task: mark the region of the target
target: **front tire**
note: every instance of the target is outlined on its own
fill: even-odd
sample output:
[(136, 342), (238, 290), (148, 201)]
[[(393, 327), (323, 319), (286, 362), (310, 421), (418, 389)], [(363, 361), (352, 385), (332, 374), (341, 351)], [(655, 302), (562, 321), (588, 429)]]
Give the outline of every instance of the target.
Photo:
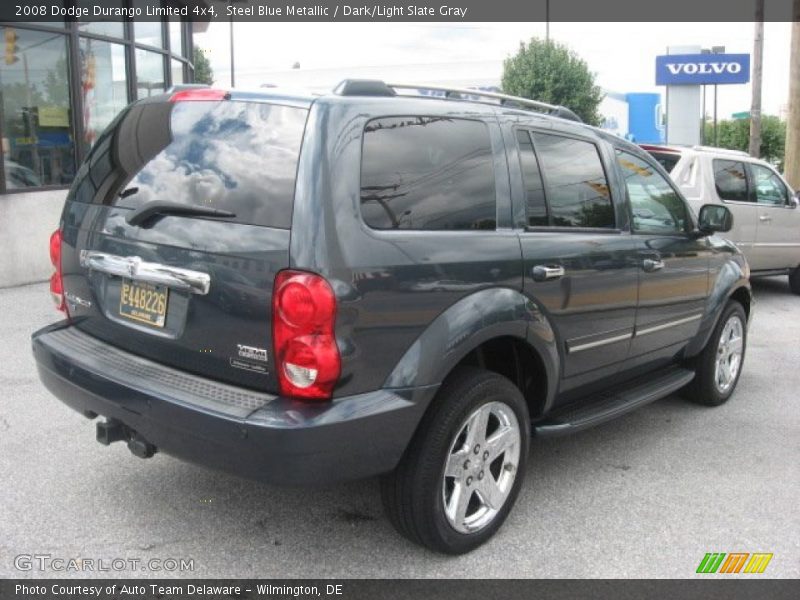
[(471, 551), (485, 542), (499, 529), (513, 506), (524, 477), (530, 441), (530, 423), (527, 406), (521, 393), (507, 378), (492, 372), (471, 368), (458, 368), (446, 379), (397, 468), (381, 479), (381, 494), (386, 513), (397, 530), (410, 540), (436, 551), (451, 554), (460, 554)]
[(726, 402), (734, 392), (742, 369), (745, 355), (747, 335), (746, 314), (740, 302), (730, 300), (726, 306), (705, 348), (693, 361), (696, 372), (695, 379), (684, 389), (684, 395), (693, 402), (708, 406), (718, 406)]

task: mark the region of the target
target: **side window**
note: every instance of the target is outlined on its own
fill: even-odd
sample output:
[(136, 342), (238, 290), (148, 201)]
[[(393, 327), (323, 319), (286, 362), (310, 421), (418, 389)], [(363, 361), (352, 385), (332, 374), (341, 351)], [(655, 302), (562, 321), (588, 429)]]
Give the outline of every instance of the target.
[(713, 167), (715, 184), (718, 196), (724, 200), (728, 200), (745, 202), (750, 200), (748, 193), (747, 182), (744, 163), (736, 161), (713, 159)]
[(646, 231), (660, 233), (686, 232), (689, 225), (688, 211), (685, 203), (660, 173), (643, 159), (618, 149), (615, 153), (625, 181), (631, 206), (633, 231)]
[(521, 167), (524, 181), (527, 210), (527, 222), (529, 226), (547, 226), (549, 223), (542, 179), (537, 158), (535, 154), (529, 133), (522, 130), (517, 130), (517, 137)]
[(486, 230), (496, 228), (496, 194), (491, 143), (487, 126), (479, 121), (441, 117), (412, 116), (383, 118), (370, 121), (365, 128), (363, 142), (360, 201), (363, 219), (371, 227), (377, 229), (439, 230)]
[(750, 164), (755, 191), (756, 201), (759, 203), (778, 206), (783, 206), (787, 204), (789, 200), (789, 194), (787, 188), (778, 176), (771, 170), (763, 166), (754, 164)]
[(545, 188), (550, 211), (550, 225), (572, 227), (615, 228), (615, 221), (609, 187), (597, 148), (593, 143), (555, 135), (533, 132), (532, 137), (544, 176)]

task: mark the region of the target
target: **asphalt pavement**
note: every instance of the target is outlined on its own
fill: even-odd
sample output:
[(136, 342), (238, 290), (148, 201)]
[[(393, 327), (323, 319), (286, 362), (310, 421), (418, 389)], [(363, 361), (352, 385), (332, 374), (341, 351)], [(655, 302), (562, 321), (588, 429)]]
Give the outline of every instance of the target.
[[(44, 283), (0, 291), (0, 577), (138, 576), (169, 577), (465, 577), (532, 578), (536, 577), (691, 578), (706, 552), (765, 552), (774, 554), (764, 574), (740, 576), (798, 578), (800, 567), (800, 298), (789, 293), (786, 277), (755, 281), (756, 303), (744, 369), (736, 393), (725, 406), (710, 410), (671, 396), (608, 424), (570, 437), (534, 441), (525, 484), (511, 516), (493, 540), (467, 556), (445, 558), (418, 547), (398, 536), (382, 513), (377, 481), (369, 480), (319, 489), (288, 489), (256, 483), (190, 465), (160, 454), (146, 461), (133, 457), (122, 443), (105, 448), (94, 441), (94, 424), (55, 400), (38, 381), (30, 351), (30, 332), (58, 318)], [(79, 573), (70, 569), (78, 558), (94, 560), (96, 571)]]

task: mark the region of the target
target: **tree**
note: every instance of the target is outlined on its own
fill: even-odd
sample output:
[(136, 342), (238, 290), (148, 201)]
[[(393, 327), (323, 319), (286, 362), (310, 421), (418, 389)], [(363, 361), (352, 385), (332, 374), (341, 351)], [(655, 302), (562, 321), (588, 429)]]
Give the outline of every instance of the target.
[[(770, 162), (777, 163), (783, 162), (786, 130), (786, 123), (777, 116), (762, 115), (760, 157)], [(718, 136), (717, 147), (748, 152), (750, 130), (750, 119), (736, 119), (734, 120), (724, 120), (718, 122)], [(705, 127), (705, 139), (713, 144), (713, 125), (706, 120)]]
[(194, 63), (194, 82), (210, 85), (214, 84), (214, 76), (212, 67), (202, 48), (194, 47), (193, 57)]
[(516, 55), (505, 60), (502, 81), (502, 88), (505, 93), (567, 107), (577, 114), (584, 122), (594, 125), (600, 125), (601, 119), (597, 109), (603, 97), (601, 89), (595, 84), (595, 74), (590, 72), (586, 62), (566, 46), (555, 42), (532, 38), (528, 44), (522, 43)]

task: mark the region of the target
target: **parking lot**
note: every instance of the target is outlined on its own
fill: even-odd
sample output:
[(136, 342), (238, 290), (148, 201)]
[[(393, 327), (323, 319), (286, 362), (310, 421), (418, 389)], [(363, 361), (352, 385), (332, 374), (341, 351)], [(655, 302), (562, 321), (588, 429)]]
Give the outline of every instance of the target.
[(756, 304), (744, 369), (737, 391), (727, 405), (716, 409), (695, 406), (673, 396), (601, 427), (564, 439), (534, 440), (525, 486), (507, 524), (489, 543), (465, 557), (443, 557), (414, 546), (397, 535), (383, 515), (376, 480), (309, 490), (285, 489), (242, 480), (159, 455), (147, 461), (133, 457), (123, 443), (106, 448), (94, 442), (94, 424), (55, 400), (39, 383), (30, 352), (30, 332), (57, 319), (45, 284), (0, 290), (0, 366), (0, 577), (62, 577), (74, 574), (51, 570), (19, 570), (18, 555), (50, 555), (54, 558), (89, 558), (109, 564), (115, 559), (192, 559), (193, 572), (122, 570), (98, 575), (226, 577), (637, 577), (691, 577), (706, 552), (766, 552), (775, 554), (763, 577), (800, 577), (800, 319), (800, 297), (790, 295), (785, 277), (755, 281)]

